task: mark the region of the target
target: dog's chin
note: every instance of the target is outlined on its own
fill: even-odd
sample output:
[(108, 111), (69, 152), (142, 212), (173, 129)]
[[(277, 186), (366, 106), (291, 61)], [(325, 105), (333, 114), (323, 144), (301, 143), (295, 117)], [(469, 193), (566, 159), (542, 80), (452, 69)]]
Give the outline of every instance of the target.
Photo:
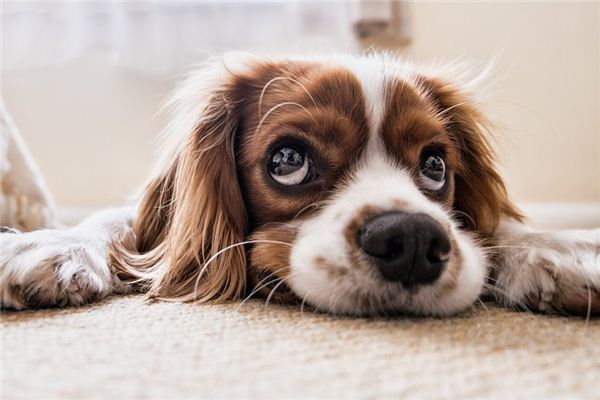
[(482, 278), (472, 283), (470, 287), (457, 288), (449, 292), (434, 285), (423, 285), (406, 289), (400, 284), (374, 280), (357, 285), (352, 282), (337, 281), (322, 286), (319, 291), (319, 285), (314, 281), (314, 275), (298, 276), (291, 280), (290, 288), (301, 302), (318, 310), (334, 314), (360, 317), (405, 315), (412, 316), (451, 316), (463, 312), (471, 307), (478, 298), (482, 290), (484, 282)]

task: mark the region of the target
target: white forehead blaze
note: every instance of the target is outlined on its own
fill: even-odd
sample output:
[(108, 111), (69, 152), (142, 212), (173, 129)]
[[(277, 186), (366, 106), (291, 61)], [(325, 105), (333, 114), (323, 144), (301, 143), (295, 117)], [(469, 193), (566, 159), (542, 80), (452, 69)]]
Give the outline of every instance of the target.
[(411, 64), (401, 62), (397, 59), (384, 54), (375, 54), (370, 56), (360, 57), (340, 57), (336, 61), (351, 72), (360, 83), (365, 104), (366, 117), (369, 122), (369, 138), (363, 158), (370, 159), (376, 158), (381, 159), (386, 158), (383, 144), (380, 138), (383, 121), (386, 116), (388, 92), (395, 82), (401, 81), (411, 86), (415, 75), (414, 68)]
[[(372, 303), (389, 310), (405, 310), (428, 314), (450, 314), (464, 309), (475, 301), (483, 284), (485, 267), (482, 253), (469, 237), (460, 232), (454, 225), (445, 209), (425, 196), (419, 189), (408, 170), (397, 165), (386, 154), (380, 135), (380, 131), (386, 112), (386, 89), (396, 78), (411, 83), (414, 76), (410, 66), (377, 57), (341, 57), (336, 61), (353, 73), (361, 85), (370, 129), (368, 144), (359, 164), (346, 183), (326, 204), (322, 210), (313, 217), (302, 222), (290, 256), (291, 275), (289, 284), (296, 294), (311, 304), (327, 311), (356, 314), (370, 311), (352, 301), (358, 295), (371, 297)], [(435, 286), (427, 287), (412, 295), (392, 284), (382, 283), (368, 266), (353, 265), (346, 229), (356, 216), (367, 205), (383, 210), (395, 210), (416, 213), (426, 213), (448, 228), (449, 234), (453, 236), (462, 260), (457, 289), (440, 297)], [(318, 259), (328, 261), (327, 269), (320, 265)], [(332, 268), (338, 272), (332, 274)]]
[(373, 58), (351, 58), (343, 60), (343, 64), (347, 68), (355, 75), (361, 86), (365, 102), (365, 108), (370, 127), (370, 139), (377, 137), (381, 125), (384, 117), (386, 107), (385, 94), (386, 71), (385, 64)]

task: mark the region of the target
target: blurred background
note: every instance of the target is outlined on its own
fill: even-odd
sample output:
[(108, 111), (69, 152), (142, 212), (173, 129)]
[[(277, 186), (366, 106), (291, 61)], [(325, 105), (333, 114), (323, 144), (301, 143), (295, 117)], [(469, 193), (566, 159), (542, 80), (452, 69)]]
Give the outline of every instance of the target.
[(325, 53), (333, 51), (359, 53), (369, 48), (387, 49), (424, 64), (463, 59), (481, 65), (498, 58), (489, 99), (484, 108), (495, 123), (499, 161), (513, 197), (540, 221), (559, 214), (585, 225), (600, 226), (600, 6), (598, 2), (418, 2), (398, 1), (312, 2), (2, 2), (2, 97), (47, 181), (63, 214), (124, 203), (145, 180), (155, 159), (156, 138), (165, 121), (158, 111), (181, 74), (208, 56), (236, 50), (265, 54)]

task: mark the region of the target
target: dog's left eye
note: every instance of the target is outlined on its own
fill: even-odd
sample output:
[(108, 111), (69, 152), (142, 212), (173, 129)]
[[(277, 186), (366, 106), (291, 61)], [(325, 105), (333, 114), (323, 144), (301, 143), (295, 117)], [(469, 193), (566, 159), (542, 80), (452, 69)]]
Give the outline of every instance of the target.
[(268, 167), (270, 175), (278, 182), (287, 186), (298, 185), (308, 181), (312, 173), (312, 162), (307, 152), (299, 148), (293, 147), (281, 147), (272, 153), (269, 160)]
[(424, 157), (421, 163), (420, 170), (420, 175), (421, 181), (427, 190), (432, 191), (439, 191), (444, 187), (446, 180), (446, 166), (443, 157), (437, 154), (431, 154)]

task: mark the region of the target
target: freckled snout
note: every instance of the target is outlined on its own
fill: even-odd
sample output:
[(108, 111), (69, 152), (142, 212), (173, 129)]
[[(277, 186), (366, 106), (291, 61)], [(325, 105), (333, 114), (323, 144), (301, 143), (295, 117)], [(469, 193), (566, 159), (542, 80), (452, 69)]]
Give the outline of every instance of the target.
[(388, 281), (400, 282), (406, 287), (434, 282), (441, 274), (445, 267), (451, 250), (451, 244), (447, 234), (439, 223), (428, 215), (420, 213), (414, 214), (402, 212), (387, 212), (378, 215), (366, 221), (358, 231), (356, 239), (359, 246), (377, 268), (384, 279)]

